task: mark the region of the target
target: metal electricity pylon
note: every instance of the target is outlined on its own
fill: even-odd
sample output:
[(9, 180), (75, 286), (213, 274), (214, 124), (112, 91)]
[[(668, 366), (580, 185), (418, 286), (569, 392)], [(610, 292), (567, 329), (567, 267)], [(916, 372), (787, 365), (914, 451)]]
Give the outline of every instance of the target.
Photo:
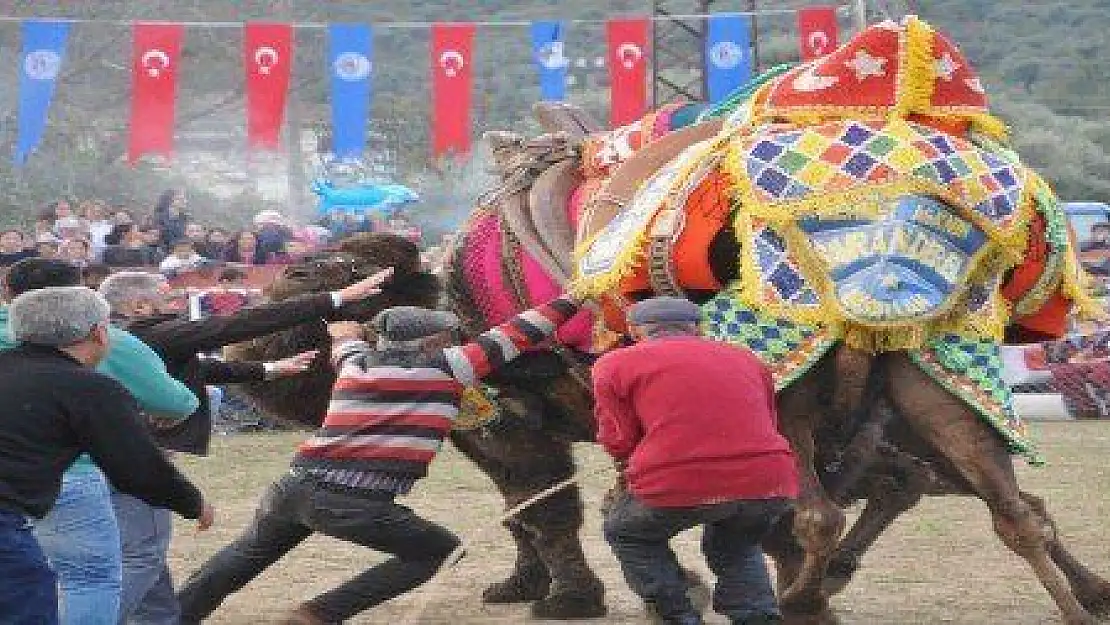
[(708, 95), (704, 69), (707, 20), (698, 16), (708, 14), (715, 0), (653, 0), (652, 4), (654, 17), (653, 26), (652, 100), (655, 107), (677, 99), (693, 101), (704, 101)]

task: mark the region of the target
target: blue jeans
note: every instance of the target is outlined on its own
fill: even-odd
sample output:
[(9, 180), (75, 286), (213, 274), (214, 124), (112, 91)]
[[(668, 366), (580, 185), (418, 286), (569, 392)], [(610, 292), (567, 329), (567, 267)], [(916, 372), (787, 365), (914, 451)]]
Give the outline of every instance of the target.
[(120, 613), (120, 623), (177, 625), (179, 618), (179, 610), (166, 560), (172, 532), (172, 513), (166, 509), (153, 507), (137, 498), (116, 491), (111, 494), (119, 526), (123, 559), (123, 580)]
[(688, 583), (669, 542), (678, 533), (699, 525), (705, 525), (702, 541), (702, 550), (717, 580), (713, 595), (713, 610), (729, 617), (733, 623), (742, 623), (748, 619), (777, 616), (779, 612), (767, 568), (759, 544), (779, 517), (789, 509), (789, 502), (780, 499), (736, 501), (689, 508), (655, 508), (647, 506), (628, 493), (622, 493), (609, 511), (604, 524), (605, 536), (619, 561), (629, 586), (639, 596), (654, 603), (660, 615), (669, 623), (701, 623), (700, 615), (696, 614), (687, 595)]
[(72, 468), (64, 474), (60, 493), (55, 505), (44, 519), (35, 522), (35, 535), (58, 578), (60, 597), (60, 620), (63, 625), (115, 625), (118, 620), (121, 586), (121, 566), (120, 535), (111, 503), (109, 486), (102, 472), (91, 466)]
[(24, 515), (0, 509), (0, 585), (0, 621), (7, 625), (58, 625), (58, 602), (55, 576), (33, 535), (31, 524)]

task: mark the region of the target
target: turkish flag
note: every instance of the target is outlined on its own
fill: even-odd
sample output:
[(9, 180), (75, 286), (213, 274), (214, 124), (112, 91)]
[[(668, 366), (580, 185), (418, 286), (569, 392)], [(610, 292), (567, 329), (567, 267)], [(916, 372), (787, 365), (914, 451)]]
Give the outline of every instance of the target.
[(280, 148), (280, 137), (293, 59), (293, 33), (291, 25), (276, 23), (249, 23), (245, 26), (244, 41), (244, 59), (247, 88), (247, 112), (248, 144), (251, 148), (274, 150)]
[(132, 81), (130, 129), (128, 152), (128, 162), (134, 165), (142, 155), (149, 153), (160, 153), (168, 156), (172, 153), (175, 111), (177, 75), (184, 30), (180, 24), (156, 24), (136, 23), (133, 27)]
[(649, 19), (629, 19), (611, 20), (606, 23), (606, 30), (608, 46), (608, 64), (611, 90), (610, 99), (611, 103), (610, 122), (613, 127), (625, 125), (638, 119), (645, 113), (647, 106), (647, 44)]
[(470, 117), (473, 61), (472, 48), (475, 26), (467, 24), (435, 24), (432, 28), (431, 62), (433, 97), (432, 123), (433, 127), (433, 156), (440, 156), (449, 152), (464, 154), (470, 152), (471, 132), (471, 121)]
[(803, 61), (809, 61), (826, 55), (835, 50), (838, 44), (838, 26), (835, 6), (814, 6), (801, 9), (797, 14), (801, 55)]

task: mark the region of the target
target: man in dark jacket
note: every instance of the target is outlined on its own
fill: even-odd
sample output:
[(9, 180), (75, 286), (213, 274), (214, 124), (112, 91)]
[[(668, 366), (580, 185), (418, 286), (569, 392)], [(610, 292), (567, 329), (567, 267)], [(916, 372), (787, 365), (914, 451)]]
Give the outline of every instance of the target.
[(44, 517), (60, 491), (63, 471), (82, 453), (87, 451), (115, 486), (155, 506), (165, 506), (184, 517), (198, 520), (198, 527), (207, 530), (215, 516), (198, 491), (164, 457), (145, 430), (133, 399), (120, 384), (92, 369), (109, 351), (109, 306), (97, 293), (84, 287), (53, 287), (32, 291), (15, 298), (10, 308), (10, 332), (20, 347), (0, 353), (0, 396), (6, 400), (0, 414), (0, 581), (0, 616), (5, 623), (56, 624), (58, 607), (55, 577), (31, 532), (30, 517)]
[[(243, 309), (228, 316), (191, 320), (165, 310), (167, 288), (163, 276), (140, 272), (121, 272), (108, 277), (99, 288), (121, 324), (161, 356), (169, 373), (189, 386), (200, 400), (200, 408), (183, 422), (158, 423), (153, 436), (165, 449), (206, 456), (211, 436), (212, 422), (205, 385), (262, 381), (272, 376), (296, 374), (305, 371), (316, 353), (312, 352), (274, 363), (237, 363), (201, 358), (198, 354), (309, 322), (342, 314), (341, 308), (380, 293), (380, 285), (391, 276), (390, 269), (333, 293), (315, 294)], [(141, 619), (144, 624), (177, 625), (178, 609), (165, 559), (171, 536), (170, 514), (165, 510), (154, 509), (137, 499), (118, 492), (112, 496), (120, 528), (123, 557), (123, 590), (121, 600), (121, 616)]]

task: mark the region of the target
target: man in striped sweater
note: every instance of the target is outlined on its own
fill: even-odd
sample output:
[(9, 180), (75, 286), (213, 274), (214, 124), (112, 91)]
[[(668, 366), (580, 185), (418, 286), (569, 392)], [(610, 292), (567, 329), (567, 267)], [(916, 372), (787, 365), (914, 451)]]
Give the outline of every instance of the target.
[(196, 623), (210, 615), (223, 601), (315, 531), (392, 554), (392, 558), (292, 611), (285, 623), (302, 624), (337, 623), (423, 584), (461, 543), (452, 533), (394, 502), (396, 496), (406, 494), (426, 472), (456, 418), (463, 390), (527, 349), (540, 345), (578, 311), (578, 303), (567, 295), (519, 315), (462, 346), (452, 346), (460, 324), (452, 313), (400, 306), (383, 311), (373, 320), (378, 342), (375, 350), (363, 340), (363, 328), (350, 322), (329, 325), (333, 340), (333, 363), (339, 373), (323, 426), (298, 448), (289, 473), (273, 484), (264, 496), (251, 526), (234, 542), (215, 555), (190, 578), (179, 594), (183, 624)]

